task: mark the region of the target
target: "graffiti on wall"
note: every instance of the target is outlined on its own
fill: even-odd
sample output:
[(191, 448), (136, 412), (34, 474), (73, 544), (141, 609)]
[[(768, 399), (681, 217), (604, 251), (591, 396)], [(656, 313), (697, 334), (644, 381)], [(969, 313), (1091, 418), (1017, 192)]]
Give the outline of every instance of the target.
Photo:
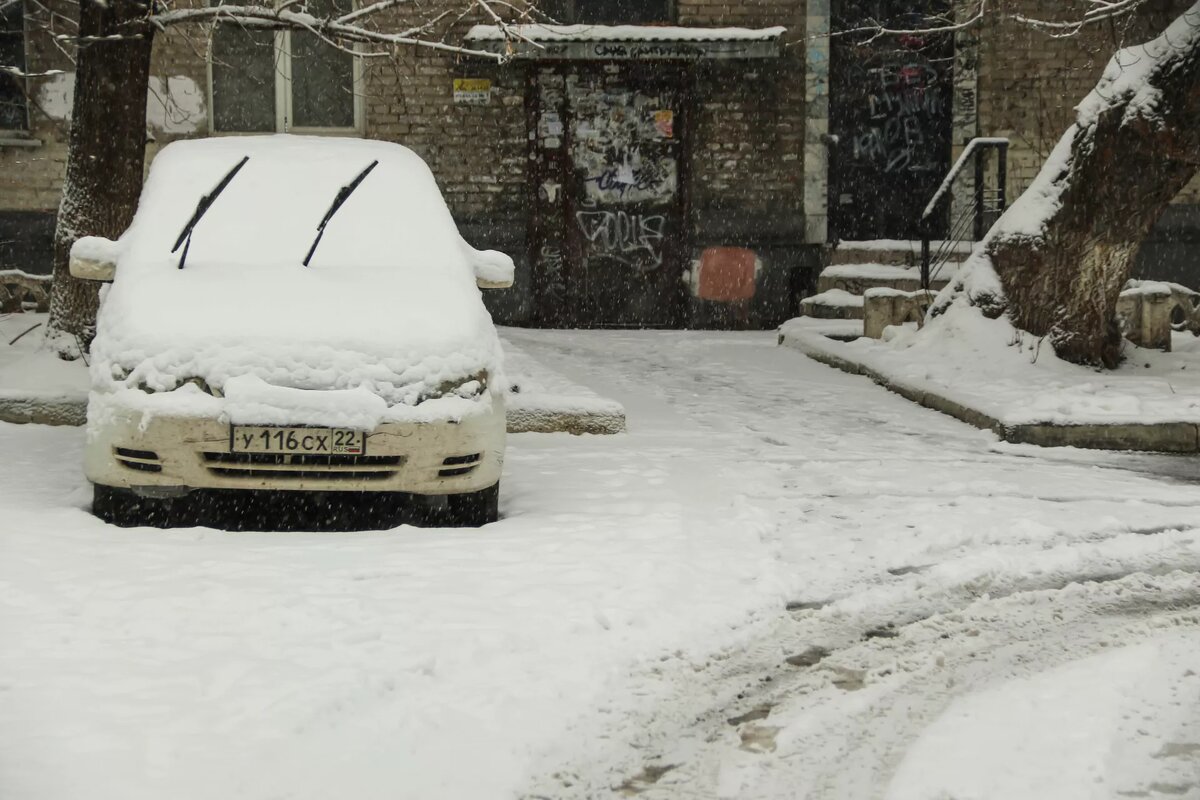
[(584, 198), (592, 202), (615, 203), (652, 202), (671, 198), (677, 182), (676, 165), (674, 159), (645, 159), (637, 148), (622, 154), (625, 160), (616, 164), (601, 164), (584, 173)]
[(546, 243), (541, 246), (539, 253), (539, 270), (544, 292), (551, 296), (561, 297), (565, 291), (564, 268), (564, 257), (558, 245), (553, 243)]
[(571, 155), (573, 166), (583, 182), (584, 201), (593, 204), (669, 203), (675, 198), (678, 179), (676, 158), (660, 144), (674, 137), (674, 114), (661, 96), (629, 89), (608, 87), (599, 82), (571, 76), (566, 87), (572, 106)]
[(928, 146), (928, 130), (933, 123), (947, 114), (948, 98), (937, 69), (928, 63), (909, 63), (872, 67), (866, 70), (866, 104), (865, 125), (852, 135), (852, 156), (855, 161), (874, 162), (886, 172), (939, 170), (942, 161), (935, 149)]
[(576, 212), (576, 221), (590, 247), (590, 255), (608, 258), (645, 273), (662, 266), (666, 216), (659, 214), (643, 214), (606, 209)]

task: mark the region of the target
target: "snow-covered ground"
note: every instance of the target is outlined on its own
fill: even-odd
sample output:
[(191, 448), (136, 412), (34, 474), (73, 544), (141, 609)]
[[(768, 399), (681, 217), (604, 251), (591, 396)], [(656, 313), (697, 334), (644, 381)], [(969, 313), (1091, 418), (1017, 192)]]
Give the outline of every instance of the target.
[(0, 399), (7, 397), (33, 397), (85, 399), (88, 389), (88, 366), (80, 360), (66, 361), (58, 358), (44, 346), (47, 313), (0, 313)]
[(0, 425), (0, 794), (7, 800), (58, 798), (471, 798), (556, 797), (935, 798), (1198, 797), (1200, 620), (1200, 463), (1191, 458), (1016, 447), (776, 345), (774, 333), (505, 331), (530, 356), (626, 406), (629, 433), (603, 437), (525, 434), (510, 437), (500, 522), (480, 530), (403, 530), (356, 534), (228, 534), (211, 530), (114, 529), (91, 519), (80, 471), (81, 429)]

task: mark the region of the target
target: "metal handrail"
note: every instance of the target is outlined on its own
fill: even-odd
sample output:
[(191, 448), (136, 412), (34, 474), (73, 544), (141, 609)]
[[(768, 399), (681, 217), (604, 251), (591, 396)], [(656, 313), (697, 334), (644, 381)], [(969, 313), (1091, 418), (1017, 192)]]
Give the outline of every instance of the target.
[[(994, 210), (1002, 212), (1006, 208), (1007, 198), (1006, 188), (1008, 139), (1001, 137), (978, 137), (970, 140), (925, 207), (919, 221), (922, 238), (921, 282), (923, 290), (929, 289), (931, 279), (930, 222), (941, 206), (951, 195), (950, 189), (971, 159), (974, 158), (974, 202), (970, 210), (974, 215), (973, 240), (978, 241), (984, 237), (984, 216), (986, 209), (985, 197), (990, 192), (995, 198)], [(993, 149), (998, 152), (998, 172), (996, 190), (987, 190), (984, 185), (985, 169), (985, 155)], [(947, 260), (955, 245), (962, 241), (961, 234), (951, 231), (939, 250), (939, 265)], [(961, 225), (956, 224), (952, 226), (957, 231)]]

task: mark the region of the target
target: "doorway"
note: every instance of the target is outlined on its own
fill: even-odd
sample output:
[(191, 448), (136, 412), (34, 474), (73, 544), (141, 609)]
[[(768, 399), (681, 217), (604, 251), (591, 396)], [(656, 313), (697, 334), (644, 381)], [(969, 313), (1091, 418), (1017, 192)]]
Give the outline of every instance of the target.
[(684, 306), (683, 270), (686, 263), (684, 145), (687, 126), (682, 72), (669, 66), (619, 62), (606, 64), (565, 64), (539, 68), (532, 78), (528, 118), (531, 149), (531, 243), (536, 317), (541, 324), (568, 327), (673, 327), (679, 324)]
[[(863, 31), (831, 37), (829, 132), (836, 137), (834, 161), (829, 180), (832, 236), (839, 240), (918, 239), (920, 214), (951, 166), (954, 40), (951, 33), (921, 33), (875, 36), (870, 30), (881, 25), (890, 29), (919, 31), (949, 17), (949, 3), (943, 0), (834, 0), (832, 31)], [(935, 237), (944, 236), (948, 217), (944, 214), (932, 224)]]

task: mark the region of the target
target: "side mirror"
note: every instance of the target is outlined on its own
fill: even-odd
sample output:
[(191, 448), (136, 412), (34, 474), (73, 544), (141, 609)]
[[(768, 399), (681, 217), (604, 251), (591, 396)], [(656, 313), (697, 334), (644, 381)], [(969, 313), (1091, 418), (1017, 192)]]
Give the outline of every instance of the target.
[(107, 282), (111, 282), (115, 278), (116, 264), (111, 261), (98, 261), (82, 258), (72, 255), (69, 262), (69, 269), (71, 276), (78, 279)]
[(510, 276), (507, 280), (493, 280), (477, 275), (476, 281), (479, 289), (503, 289), (510, 288), (513, 284), (513, 280)]
[(118, 248), (117, 243), (102, 237), (89, 236), (80, 238), (72, 245), (69, 261), (69, 273), (76, 279), (111, 282), (115, 277)]
[(464, 242), (472, 263), (477, 285), (481, 289), (504, 289), (513, 286), (515, 268), (512, 259), (505, 254), (495, 251), (476, 251)]

